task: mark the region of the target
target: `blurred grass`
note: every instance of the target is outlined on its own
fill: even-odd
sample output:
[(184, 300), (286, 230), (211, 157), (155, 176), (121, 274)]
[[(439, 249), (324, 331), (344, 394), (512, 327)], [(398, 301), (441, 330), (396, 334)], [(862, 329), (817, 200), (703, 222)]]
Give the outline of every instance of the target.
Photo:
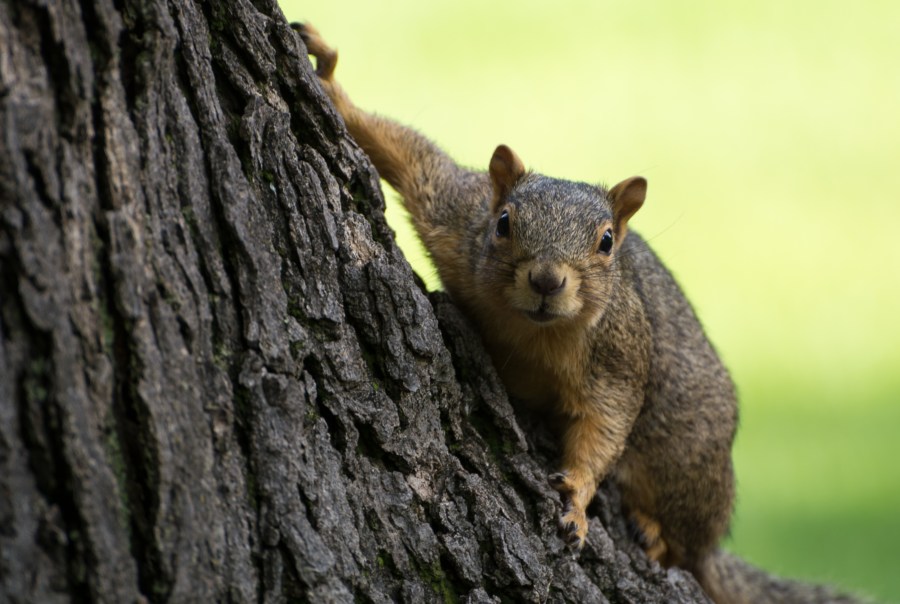
[[(288, 19), (313, 21), (342, 54), (337, 76), (358, 104), (417, 127), (465, 164), (484, 168), (495, 145), (507, 142), (532, 169), (564, 178), (612, 183), (639, 172), (651, 182), (648, 201), (632, 222), (676, 274), (734, 375), (742, 403), (742, 425), (734, 452), (740, 493), (729, 547), (761, 566), (786, 575), (832, 581), (889, 601), (900, 601), (900, 556), (892, 545), (900, 535), (900, 478), (897, 437), (900, 426), (900, 247), (894, 241), (900, 217), (900, 4), (865, 0), (851, 5), (830, 1), (723, 3), (707, 0), (623, 2), (420, 2), (282, 2)], [(394, 202), (388, 215), (413, 265), (433, 288), (438, 282)]]

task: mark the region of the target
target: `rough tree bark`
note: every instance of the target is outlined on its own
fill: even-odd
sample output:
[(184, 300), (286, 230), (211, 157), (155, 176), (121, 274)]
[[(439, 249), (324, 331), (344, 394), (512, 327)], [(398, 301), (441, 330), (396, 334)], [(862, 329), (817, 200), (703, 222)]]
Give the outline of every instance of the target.
[(186, 0), (1, 0), (0, 10), (0, 453), (0, 602), (556, 601), (667, 602), (706, 601), (690, 576), (649, 564), (627, 537), (614, 490), (605, 486), (594, 506), (589, 544), (578, 557), (555, 534), (560, 502), (545, 480), (554, 458), (552, 441), (537, 428), (522, 428), (475, 335), (442, 294), (425, 295), (385, 225), (378, 177), (321, 93), (301, 44), (272, 0), (197, 2)]

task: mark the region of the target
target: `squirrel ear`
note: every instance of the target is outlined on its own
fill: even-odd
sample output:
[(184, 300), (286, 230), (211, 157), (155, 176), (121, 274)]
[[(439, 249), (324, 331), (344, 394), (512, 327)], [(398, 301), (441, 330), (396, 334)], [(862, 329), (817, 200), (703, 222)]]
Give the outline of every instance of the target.
[(494, 205), (492, 209), (496, 210), (501, 199), (505, 198), (521, 177), (525, 174), (526, 170), (520, 158), (507, 145), (499, 145), (495, 150), (489, 164), (489, 172), (494, 189)]
[(625, 235), (627, 222), (640, 208), (644, 202), (647, 190), (647, 181), (642, 177), (637, 176), (625, 180), (617, 184), (608, 192), (607, 196), (612, 205), (615, 235), (616, 242), (620, 242)]

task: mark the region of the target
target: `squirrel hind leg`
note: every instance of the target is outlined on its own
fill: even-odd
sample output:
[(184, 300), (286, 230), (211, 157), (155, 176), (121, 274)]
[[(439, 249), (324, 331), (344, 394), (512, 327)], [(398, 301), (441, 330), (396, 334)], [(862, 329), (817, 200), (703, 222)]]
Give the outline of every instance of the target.
[(628, 528), (636, 542), (643, 548), (647, 556), (652, 560), (666, 566), (669, 548), (662, 536), (662, 528), (660, 523), (638, 510), (634, 510), (629, 515)]
[(338, 55), (337, 51), (330, 47), (322, 38), (317, 29), (308, 23), (293, 22), (290, 27), (301, 37), (307, 49), (308, 53), (316, 58), (316, 75), (323, 80), (330, 82), (333, 78), (334, 71), (336, 66)]

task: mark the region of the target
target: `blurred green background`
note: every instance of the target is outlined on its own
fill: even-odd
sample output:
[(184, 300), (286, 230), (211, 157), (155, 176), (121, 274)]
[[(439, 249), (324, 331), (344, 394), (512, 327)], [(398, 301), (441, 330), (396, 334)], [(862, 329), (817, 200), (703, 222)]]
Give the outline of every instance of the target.
[[(531, 168), (553, 176), (612, 184), (637, 173), (649, 178), (648, 202), (629, 224), (648, 238), (681, 283), (736, 380), (742, 405), (742, 423), (735, 451), (739, 490), (730, 548), (767, 569), (785, 575), (833, 582), (887, 601), (900, 601), (900, 471), (898, 467), (900, 412), (900, 245), (896, 242), (900, 206), (900, 2), (763, 1), (736, 3), (708, 1), (486, 2), (482, 1), (282, 2), (288, 19), (312, 21), (341, 53), (337, 76), (357, 104), (417, 127), (466, 165), (485, 168), (496, 144), (508, 143)], [(389, 217), (413, 265), (432, 287), (437, 284), (391, 194)]]

